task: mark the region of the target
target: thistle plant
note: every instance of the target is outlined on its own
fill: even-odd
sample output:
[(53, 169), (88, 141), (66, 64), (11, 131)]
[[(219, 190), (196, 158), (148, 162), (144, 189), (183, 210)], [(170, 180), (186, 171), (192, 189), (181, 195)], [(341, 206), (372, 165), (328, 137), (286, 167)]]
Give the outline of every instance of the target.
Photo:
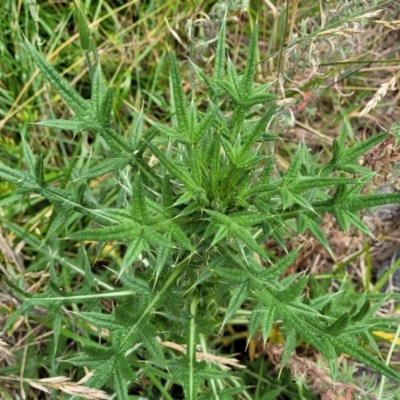
[[(332, 159), (319, 165), (303, 143), (298, 146), (287, 170), (276, 168), (273, 143), (280, 138), (270, 132), (274, 117), (279, 111), (268, 84), (254, 84), (257, 47), (257, 26), (252, 33), (246, 66), (241, 74), (226, 57), (225, 29), (222, 25), (219, 36), (213, 75), (208, 77), (198, 66), (192, 65), (198, 77), (207, 86), (207, 104), (188, 101), (183, 90), (176, 57), (169, 52), (170, 82), (170, 123), (159, 123), (140, 111), (135, 116), (130, 132), (118, 132), (113, 126), (113, 90), (105, 86), (100, 65), (94, 69), (90, 99), (84, 99), (72, 88), (28, 41), (24, 47), (50, 84), (75, 114), (68, 120), (51, 120), (40, 122), (42, 126), (73, 132), (77, 135), (93, 135), (92, 155), (84, 162), (71, 162), (68, 182), (59, 183), (46, 181), (46, 154), (35, 155), (22, 137), (25, 168), (19, 171), (0, 163), (0, 176), (19, 188), (14, 195), (2, 201), (3, 205), (34, 194), (44, 198), (53, 205), (53, 214), (47, 230), (47, 242), (51, 243), (68, 228), (67, 240), (79, 254), (75, 261), (62, 265), (70, 274), (86, 276), (77, 289), (63, 291), (56, 260), (49, 260), (50, 282), (40, 293), (29, 294), (11, 280), (6, 283), (23, 304), (8, 319), (4, 331), (9, 330), (20, 315), (35, 315), (37, 306), (45, 307), (53, 320), (55, 348), (60, 338), (66, 308), (70, 305), (78, 306), (77, 323), (93, 327), (92, 334), (74, 338), (84, 344), (67, 361), (77, 367), (95, 371), (85, 385), (115, 393), (118, 399), (128, 399), (128, 389), (136, 380), (138, 372), (150, 377), (156, 373), (181, 386), (187, 399), (208, 398), (234, 398), (245, 387), (234, 383), (235, 372), (224, 368), (223, 362), (211, 354), (214, 350), (207, 339), (221, 332), (243, 306), (249, 311), (248, 338), (260, 335), (266, 342), (275, 323), (282, 327), (285, 345), (282, 363), (286, 361), (300, 339), (310, 344), (328, 361), (333, 379), (337, 376), (337, 357), (346, 353), (393, 380), (400, 381), (400, 375), (378, 358), (372, 330), (397, 331), (397, 320), (377, 318), (373, 315), (380, 306), (360, 297), (345, 311), (335, 306), (338, 293), (319, 293), (313, 279), (305, 274), (283, 275), (299, 253), (299, 248), (288, 253), (284, 244), (289, 237), (309, 231), (329, 250), (329, 244), (320, 224), (323, 214), (332, 213), (343, 231), (348, 231), (351, 225), (368, 234), (369, 230), (357, 213), (362, 209), (400, 201), (400, 194), (361, 195), (361, 191), (374, 174), (357, 163), (358, 157), (389, 137), (386, 133), (378, 134), (347, 148), (345, 128), (334, 142)], [(100, 280), (91, 268), (85, 244), (96, 241), (101, 249), (108, 243), (119, 243), (124, 255), (117, 271), (112, 271), (115, 283)], [(115, 197), (112, 207), (103, 207), (93, 182), (102, 183), (114, 179)], [(281, 259), (263, 245), (271, 238), (287, 252)], [(112, 312), (104, 311), (100, 300), (114, 300)], [(171, 342), (181, 350), (171, 350)], [(158, 387), (161, 393), (167, 392), (166, 387)]]

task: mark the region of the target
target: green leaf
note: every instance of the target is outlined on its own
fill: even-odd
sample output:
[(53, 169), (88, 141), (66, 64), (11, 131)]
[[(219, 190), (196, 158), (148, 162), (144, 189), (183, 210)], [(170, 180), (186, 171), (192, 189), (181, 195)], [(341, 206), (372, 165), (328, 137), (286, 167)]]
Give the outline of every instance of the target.
[(132, 131), (129, 139), (133, 149), (137, 148), (137, 146), (140, 140), (143, 136), (144, 123), (144, 119), (143, 108), (142, 108), (139, 113), (135, 116), (133, 125), (132, 126)]
[(239, 285), (234, 288), (231, 298), (228, 305), (222, 325), (223, 326), (235, 313), (243, 303), (246, 299), (248, 294), (248, 283), (247, 281)]
[(307, 276), (303, 276), (303, 277), (296, 282), (297, 283), (292, 284), (286, 289), (276, 294), (276, 298), (282, 302), (287, 303), (293, 302), (294, 300), (302, 294), (305, 287), (308, 281), (308, 277)]
[(296, 345), (297, 338), (296, 331), (291, 329), (284, 329), (284, 337), (285, 341), (284, 352), (282, 356), (281, 365), (281, 369), (285, 365), (291, 354), (295, 349)]
[(44, 158), (42, 154), (37, 157), (34, 168), (34, 172), (36, 180), (39, 186), (41, 187), (45, 186), (44, 169), (44, 167), (43, 162)]
[[(94, 375), (85, 383), (85, 387), (86, 386), (99, 389), (103, 387), (114, 377), (115, 367), (115, 357), (110, 357), (112, 358), (107, 358), (101, 361), (97, 366), (101, 368), (95, 368)], [(68, 361), (74, 364), (74, 357)]]
[(225, 69), (225, 36), (226, 26), (224, 21), (220, 27), (220, 31), (218, 37), (217, 48), (215, 58), (214, 68), (213, 75), (213, 79), (216, 81), (224, 81)]
[(220, 137), (223, 147), (223, 148), (228, 157), (232, 164), (236, 165), (237, 163), (237, 155), (235, 149), (229, 142), (229, 141), (222, 136)]
[(218, 267), (218, 266), (214, 268), (208, 268), (209, 270), (223, 279), (224, 281), (239, 284), (245, 281), (249, 278), (249, 274), (245, 272), (237, 270), (233, 268), (228, 268)]
[(247, 60), (245, 70), (241, 81), (240, 90), (240, 94), (245, 98), (252, 92), (253, 88), (254, 75), (257, 62), (257, 57), (258, 41), (257, 43), (258, 35), (258, 24), (255, 24), (251, 37), (248, 52)]
[[(271, 106), (263, 116), (252, 129), (250, 133), (248, 134), (243, 142), (239, 157), (240, 161), (244, 157), (248, 157), (249, 152), (260, 137), (265, 133), (265, 129), (271, 120), (276, 110), (276, 106)], [(275, 139), (276, 140), (280, 139), (277, 136)]]
[(141, 177), (140, 173), (136, 175), (133, 186), (132, 214), (134, 219), (141, 224), (144, 225), (149, 223), (148, 210), (147, 210), (145, 193), (144, 192), (144, 188)]
[[(110, 123), (112, 110), (114, 92), (112, 88), (107, 88), (102, 98), (99, 117), (100, 123), (103, 128), (104, 129), (111, 130), (111, 121)], [(131, 149), (129, 144), (127, 141), (127, 147), (125, 148)], [(104, 137), (104, 133), (103, 131), (103, 135)]]
[(224, 81), (214, 81), (235, 103), (239, 103), (240, 101), (240, 96), (237, 90), (237, 87), (231, 83)]
[(327, 328), (327, 333), (328, 333), (333, 336), (337, 336), (343, 333), (350, 321), (350, 315), (347, 311), (346, 313), (342, 314), (334, 323)]
[(81, 8), (78, 4), (75, 4), (76, 15), (78, 24), (79, 35), (80, 39), (81, 47), (84, 51), (90, 51), (91, 49), (91, 41), (88, 24), (87, 23), (85, 17)]
[(270, 180), (271, 176), (275, 163), (274, 155), (272, 154), (268, 157), (267, 161), (264, 166), (262, 172), (259, 182), (259, 186), (265, 186), (269, 185)]
[(130, 159), (127, 157), (122, 156), (122, 157), (117, 156), (115, 157), (110, 156), (98, 164), (90, 168), (88, 171), (81, 175), (80, 179), (90, 179), (105, 175), (110, 172), (116, 171), (120, 171), (129, 163)]
[(143, 296), (147, 296), (152, 294), (152, 292), (149, 286), (148, 282), (147, 282), (143, 280), (126, 275), (122, 275), (120, 279), (123, 284), (131, 290), (142, 295)]
[(51, 222), (46, 233), (45, 241), (49, 241), (56, 233), (59, 227), (66, 224), (68, 219), (68, 215), (65, 213), (59, 212), (61, 213), (56, 214), (54, 218)]
[[(113, 371), (112, 377), (113, 379), (113, 386), (115, 394), (117, 399), (124, 400), (129, 400), (130, 397), (128, 396), (127, 387), (127, 380), (118, 362), (116, 367)], [(120, 356), (121, 359), (124, 356)], [(134, 374), (130, 374), (133, 375), (134, 377)]]
[[(171, 251), (171, 247), (167, 246), (159, 246), (157, 249), (156, 263), (155, 268), (155, 281), (157, 282), (158, 279), (163, 269), (167, 262), (169, 255), (170, 257)], [(167, 238), (169, 238), (169, 235), (167, 235)]]
[(90, 324), (95, 326), (101, 329), (107, 329), (111, 331), (118, 330), (116, 329), (121, 329), (122, 325), (115, 319), (114, 315), (109, 314), (105, 314), (97, 312), (79, 312), (78, 317), (84, 320)]
[(342, 336), (334, 337), (332, 340), (336, 348), (341, 352), (353, 357), (358, 360), (385, 376), (398, 382), (400, 382), (400, 375), (394, 371), (376, 356), (355, 343), (346, 335)]
[(93, 240), (101, 242), (107, 241), (122, 240), (130, 240), (134, 239), (140, 235), (143, 229), (144, 228), (137, 223), (132, 221), (115, 226), (110, 226), (99, 229), (88, 229), (71, 233), (68, 237), (72, 240), (76, 240), (80, 241), (87, 240)]
[(22, 137), (22, 142), (24, 159), (28, 167), (28, 171), (33, 177), (34, 175), (35, 158), (34, 156), (30, 146), (23, 136)]
[(150, 143), (148, 143), (148, 147), (165, 167), (169, 172), (179, 179), (190, 189), (195, 189), (197, 186), (191, 177), (189, 173), (184, 170), (167, 157), (160, 150)]
[(351, 317), (352, 321), (356, 322), (360, 322), (368, 315), (371, 308), (371, 302), (368, 300), (366, 300), (361, 308), (357, 314)]
[(289, 268), (289, 266), (293, 264), (293, 263), (297, 257), (301, 250), (301, 248), (297, 248), (282, 258), (272, 266), (265, 270), (265, 271), (262, 275), (261, 279), (272, 279), (270, 280), (277, 278)]
[(306, 229), (310, 230), (310, 231), (315, 237), (324, 247), (324, 248), (328, 250), (329, 254), (331, 251), (329, 244), (325, 235), (320, 226), (314, 219), (310, 217), (305, 214), (303, 214), (300, 219), (300, 214), (299, 217), (299, 221), (302, 220)]
[(215, 115), (219, 112), (219, 108), (215, 106), (212, 106), (210, 110), (204, 115), (200, 123), (199, 123), (194, 131), (193, 136), (193, 143), (195, 144), (203, 138), (206, 134), (208, 130), (211, 126), (215, 120)]
[(54, 69), (30, 43), (26, 39), (26, 48), (32, 57), (44, 76), (50, 84), (66, 102), (71, 109), (78, 115), (82, 116), (86, 114), (88, 110), (89, 106), (87, 101), (82, 98), (75, 90), (71, 88), (66, 80), (60, 76), (58, 72)]
[(189, 165), (190, 165), (191, 174), (197, 186), (200, 187), (202, 186), (202, 171), (200, 161), (200, 156), (199, 152), (197, 148), (193, 146), (187, 147)]
[(374, 236), (373, 235), (369, 228), (361, 219), (358, 215), (352, 212), (346, 210), (345, 213), (346, 213), (348, 217), (350, 222), (359, 230), (367, 235), (372, 236)]
[(268, 339), (275, 321), (275, 315), (276, 311), (274, 307), (272, 306), (271, 306), (264, 310), (263, 315), (261, 320), (262, 334), (263, 342), (265, 343)]
[(106, 128), (101, 130), (101, 135), (112, 150), (116, 152), (121, 155), (124, 153), (128, 155), (133, 158), (133, 150), (130, 143), (126, 139), (116, 132), (114, 130)]
[(184, 135), (191, 136), (190, 131), (189, 122), (187, 112), (186, 105), (181, 79), (179, 73), (177, 61), (175, 55), (171, 52), (169, 52), (170, 70), (170, 76), (172, 84), (173, 96), (176, 115), (179, 131)]
[(0, 177), (14, 184), (19, 187), (33, 190), (37, 187), (35, 178), (32, 176), (26, 173), (9, 167), (0, 162)]
[(37, 125), (39, 125), (61, 130), (70, 131), (76, 133), (86, 130), (95, 130), (99, 128), (99, 127), (92, 124), (88, 122), (74, 119), (69, 120), (58, 119), (54, 120), (49, 120), (38, 122)]
[(97, 64), (95, 72), (93, 78), (91, 92), (91, 100), (92, 106), (96, 111), (97, 118), (101, 118), (102, 110), (102, 102), (105, 90), (104, 82), (103, 81), (102, 72), (100, 64)]
[(354, 161), (360, 156), (364, 154), (369, 150), (389, 137), (389, 134), (383, 133), (379, 133), (381, 134), (376, 134), (365, 140), (356, 144), (349, 149), (347, 149), (341, 159), (341, 164), (346, 164)]
[(140, 338), (143, 342), (150, 354), (153, 360), (163, 365), (165, 364), (165, 361), (161, 345), (157, 342), (156, 337), (157, 333), (153, 326), (149, 324), (142, 323), (139, 327), (140, 331)]
[(145, 242), (141, 236), (138, 236), (132, 240), (129, 244), (128, 246), (121, 265), (120, 270), (118, 277), (119, 278), (126, 270), (132, 266), (132, 265), (137, 259), (140, 253), (143, 251)]
[(352, 197), (348, 202), (348, 209), (351, 211), (357, 211), (364, 208), (369, 208), (389, 204), (396, 203), (400, 203), (400, 193), (386, 193), (388, 194), (366, 195), (361, 195)]
[(157, 230), (151, 227), (147, 226), (143, 228), (143, 236), (146, 240), (148, 243), (152, 244), (157, 247), (158, 246), (168, 246), (172, 248), (173, 244), (169, 238), (168, 234), (163, 235), (157, 232)]
[(161, 133), (171, 138), (177, 142), (188, 145), (191, 144), (191, 140), (185, 136), (180, 133), (180, 130), (170, 127), (154, 121), (150, 123)]
[(178, 246), (183, 248), (191, 252), (193, 252), (196, 250), (185, 233), (180, 227), (179, 225), (175, 224), (169, 224), (168, 228), (171, 233), (173, 238), (177, 243)]
[(286, 185), (290, 184), (298, 177), (301, 165), (303, 161), (303, 145), (299, 145), (296, 150), (291, 161), (288, 169), (282, 181), (282, 185)]

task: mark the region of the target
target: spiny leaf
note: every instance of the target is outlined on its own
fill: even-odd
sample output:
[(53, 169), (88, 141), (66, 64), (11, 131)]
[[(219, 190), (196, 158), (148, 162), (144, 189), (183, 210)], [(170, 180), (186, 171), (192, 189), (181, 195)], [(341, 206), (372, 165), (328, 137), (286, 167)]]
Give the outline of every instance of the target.
[[(89, 387), (96, 388), (100, 388), (104, 386), (113, 378), (115, 370), (115, 357), (111, 357), (101, 360), (99, 364), (95, 364), (93, 369), (95, 369), (94, 374), (86, 383), (85, 385)], [(74, 358), (68, 361), (74, 364)], [(86, 366), (90, 366), (90, 364), (86, 364)]]
[(267, 161), (264, 166), (262, 172), (258, 186), (266, 186), (270, 183), (271, 176), (275, 163), (274, 155), (272, 154), (268, 157)]
[(101, 117), (102, 109), (102, 102), (105, 89), (102, 74), (101, 68), (100, 64), (97, 64), (95, 72), (93, 78), (91, 92), (91, 98), (92, 106), (96, 110), (96, 114), (100, 119)]
[(36, 180), (39, 186), (43, 187), (45, 185), (44, 170), (43, 160), (44, 160), (43, 154), (40, 154), (36, 160), (34, 168), (34, 172)]
[(165, 166), (167, 170), (179, 179), (190, 189), (195, 189), (197, 186), (191, 177), (189, 173), (184, 170), (180, 167), (176, 165), (173, 161), (168, 158), (156, 147), (150, 143), (147, 144), (150, 149), (164, 166)]
[(28, 167), (28, 171), (33, 177), (34, 175), (35, 158), (34, 156), (30, 146), (23, 136), (22, 135), (22, 139), (23, 151), (24, 159)]
[(365, 208), (369, 208), (383, 205), (388, 204), (396, 203), (400, 203), (400, 193), (386, 193), (388, 194), (366, 195), (360, 195), (352, 197), (348, 202), (348, 209), (351, 211), (356, 211)]
[(271, 304), (269, 307), (264, 310), (263, 315), (261, 320), (262, 334), (263, 342), (265, 343), (268, 339), (275, 321), (275, 309)]
[(170, 180), (170, 176), (167, 174), (164, 175), (162, 190), (163, 204), (164, 214), (171, 218), (173, 215), (173, 200), (172, 189)]
[(9, 167), (0, 162), (0, 176), (6, 180), (15, 184), (16, 186), (33, 190), (36, 186), (36, 181), (34, 177), (26, 173)]
[(169, 137), (177, 142), (188, 145), (191, 144), (191, 140), (187, 137), (181, 134), (179, 130), (175, 128), (163, 125), (163, 124), (153, 121), (150, 123), (161, 133)]
[(88, 109), (88, 102), (81, 97), (75, 90), (71, 88), (66, 80), (59, 75), (59, 74), (26, 39), (26, 47), (32, 57), (44, 76), (50, 84), (66, 102), (71, 109), (78, 115), (85, 115)]
[(190, 135), (190, 129), (185, 100), (181, 79), (179, 73), (178, 66), (175, 55), (171, 52), (169, 52), (170, 70), (170, 75), (172, 83), (173, 95), (174, 103), (176, 114), (179, 131), (184, 135)]
[(236, 86), (229, 82), (223, 81), (215, 81), (215, 82), (235, 103), (239, 103), (240, 101), (240, 96), (237, 90)]
[(45, 241), (49, 241), (49, 239), (53, 237), (57, 231), (59, 227), (66, 224), (68, 218), (68, 214), (61, 212), (57, 214), (51, 222), (46, 233)]
[[(167, 262), (169, 255), (170, 257), (171, 251), (171, 247), (167, 246), (159, 246), (157, 249), (156, 262), (155, 269), (154, 274), (155, 272), (155, 281), (156, 283), (163, 269)], [(167, 235), (167, 238), (170, 239), (169, 235)]]
[(285, 365), (291, 354), (295, 349), (296, 345), (296, 340), (297, 338), (296, 331), (291, 329), (285, 329), (284, 332), (284, 337), (285, 341), (284, 352), (282, 356), (281, 367), (282, 369), (284, 365)]
[(98, 129), (99, 127), (89, 123), (90, 122), (73, 119), (69, 120), (57, 119), (55, 120), (49, 120), (38, 122), (37, 125), (39, 125), (57, 129), (74, 132), (74, 133), (78, 133), (85, 130), (89, 130)]
[(161, 235), (163, 234), (158, 233), (157, 230), (149, 226), (145, 226), (143, 230), (143, 236), (146, 240), (146, 241), (155, 246), (167, 246), (172, 247), (173, 245), (167, 234)]
[(274, 279), (279, 277), (282, 273), (286, 271), (289, 266), (293, 264), (293, 263), (297, 257), (301, 250), (301, 248), (297, 248), (282, 258), (272, 266), (265, 270), (265, 271), (262, 275), (262, 279)]
[(218, 37), (217, 47), (214, 66), (213, 77), (215, 81), (224, 81), (225, 69), (225, 35), (226, 27), (224, 21), (220, 27), (220, 31)]
[(138, 144), (140, 140), (143, 136), (144, 120), (143, 107), (135, 117), (134, 122), (132, 126), (132, 131), (129, 140), (131, 144), (133, 149), (136, 149)]
[(200, 156), (199, 152), (197, 148), (193, 146), (187, 147), (189, 165), (190, 165), (191, 174), (197, 186), (201, 187), (202, 185), (202, 172), (201, 165)]
[(329, 244), (325, 235), (319, 225), (314, 219), (310, 217), (305, 214), (301, 215), (299, 213), (299, 219), (298, 217), (299, 224), (301, 220), (304, 224), (304, 228), (309, 230), (323, 246), (327, 249), (330, 254), (331, 250)]
[(252, 94), (244, 100), (241, 104), (242, 106), (246, 108), (250, 108), (256, 105), (260, 104), (265, 105), (269, 104), (274, 100), (278, 97), (277, 96), (272, 94), (264, 94), (254, 95)]
[(360, 322), (368, 315), (371, 308), (371, 302), (368, 300), (366, 300), (361, 308), (357, 314), (351, 317), (352, 321), (356, 322)]
[(195, 250), (194, 246), (192, 244), (185, 233), (180, 227), (178, 224), (170, 224), (168, 228), (170, 232), (171, 232), (174, 239), (180, 247), (182, 247), (187, 250), (194, 252)]
[(290, 184), (292, 181), (296, 179), (298, 175), (300, 170), (301, 164), (303, 161), (303, 152), (304, 150), (302, 145), (299, 145), (296, 150), (291, 161), (288, 169), (282, 181), (282, 184), (285, 185)]
[(84, 179), (90, 179), (105, 175), (106, 174), (113, 171), (121, 171), (130, 161), (129, 157), (121, 156), (123, 157), (116, 156), (118, 157), (109, 157), (104, 160), (98, 164), (92, 167), (79, 178)]
[(257, 40), (258, 36), (258, 24), (255, 24), (251, 37), (248, 51), (248, 55), (245, 70), (241, 81), (240, 90), (241, 95), (246, 98), (248, 94), (252, 92), (253, 88), (253, 84), (254, 76), (257, 60), (257, 52), (258, 44)]
[[(127, 389), (127, 380), (134, 380), (136, 375), (131, 372), (130, 374), (130, 378), (125, 377), (128, 373), (124, 372), (127, 368), (131, 369), (127, 363), (122, 355), (119, 355), (116, 361), (116, 367), (114, 368), (112, 376), (113, 380), (113, 385), (114, 391), (118, 399), (125, 400), (129, 400)], [(123, 368), (122, 366), (121, 360), (124, 360), (124, 364)]]
[(118, 278), (127, 270), (128, 270), (137, 259), (139, 255), (143, 250), (145, 242), (141, 236), (138, 236), (132, 240), (129, 244), (123, 259), (118, 277)]
[(206, 134), (211, 125), (214, 123), (217, 112), (219, 112), (219, 108), (216, 106), (212, 106), (210, 110), (204, 115), (200, 123), (199, 123), (194, 131), (193, 136), (193, 143), (195, 144), (203, 138)]
[(335, 336), (332, 340), (336, 348), (341, 352), (353, 357), (382, 374), (395, 381), (400, 382), (400, 375), (394, 371), (376, 356), (355, 343), (346, 336)]
[(69, 239), (82, 241), (83, 240), (95, 240), (100, 242), (105, 241), (122, 240), (126, 240), (133, 239), (140, 235), (143, 229), (144, 228), (137, 223), (132, 221), (115, 226), (110, 226), (99, 229), (88, 229), (72, 233), (69, 235)]
[(331, 335), (333, 336), (337, 336), (343, 333), (345, 329), (348, 325), (350, 321), (350, 315), (347, 311), (346, 313), (342, 314), (334, 323), (327, 328), (327, 332)]
[(297, 283), (292, 284), (286, 289), (276, 294), (276, 298), (281, 301), (285, 303), (289, 303), (293, 301), (302, 294), (303, 291), (308, 281), (308, 277), (307, 276), (303, 276), (303, 277), (296, 282)]
[(245, 272), (237, 270), (233, 268), (227, 268), (220, 267), (216, 268), (209, 268), (209, 270), (220, 277), (225, 281), (235, 283), (237, 284), (241, 283), (249, 278), (249, 274)]
[[(255, 125), (251, 131), (246, 137), (242, 145), (239, 157), (240, 158), (248, 156), (248, 153), (254, 145), (256, 141), (260, 138), (271, 119), (276, 109), (276, 106), (271, 106), (259, 121)], [(276, 136), (276, 140), (278, 139)]]
[(140, 337), (153, 359), (157, 362), (161, 364), (165, 364), (165, 360), (163, 355), (162, 348), (156, 339), (156, 334), (157, 334), (155, 329), (152, 325), (148, 324), (142, 323), (139, 328), (140, 333)]
[(248, 281), (244, 282), (240, 285), (236, 286), (233, 292), (226, 311), (222, 326), (229, 320), (229, 318), (233, 316), (235, 312), (236, 312), (246, 299), (248, 294)]
[[(112, 88), (107, 88), (102, 98), (101, 104), (100, 111), (99, 119), (102, 127), (109, 130), (111, 129), (111, 122), (110, 122), (112, 110), (114, 92)], [(128, 143), (128, 148), (129, 150), (130, 146)]]
[(128, 155), (133, 159), (133, 150), (130, 143), (122, 136), (115, 131), (111, 129), (106, 128), (101, 130), (101, 134), (104, 139), (111, 149), (117, 153), (122, 155), (124, 153)]
[(132, 210), (133, 218), (138, 222), (143, 225), (148, 224), (148, 214), (145, 197), (144, 188), (141, 177), (140, 173), (136, 175), (133, 186), (133, 193)]
[(97, 327), (97, 328), (106, 329), (113, 331), (117, 329), (120, 329), (122, 325), (115, 319), (114, 315), (109, 314), (105, 314), (97, 312), (79, 312), (78, 317), (91, 324)]
[(381, 134), (376, 134), (365, 140), (354, 145), (350, 149), (346, 150), (341, 160), (341, 164), (346, 164), (354, 161), (360, 156), (366, 153), (370, 149), (389, 137), (389, 135), (385, 133), (379, 133)]

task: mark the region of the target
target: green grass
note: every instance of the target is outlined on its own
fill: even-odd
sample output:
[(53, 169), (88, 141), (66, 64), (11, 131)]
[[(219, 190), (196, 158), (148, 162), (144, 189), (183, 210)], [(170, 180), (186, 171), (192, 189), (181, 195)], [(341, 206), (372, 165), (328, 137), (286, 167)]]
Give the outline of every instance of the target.
[[(115, 398), (176, 398), (311, 399), (335, 389), (328, 374), (336, 375), (336, 392), (363, 395), (375, 391), (381, 399), (395, 395), (396, 387), (379, 388), (376, 382), (365, 377), (363, 391), (358, 392), (352, 363), (342, 362), (336, 370), (336, 352), (350, 355), (394, 378), (398, 376), (377, 359), (393, 353), (371, 331), (397, 332), (396, 318), (376, 318), (371, 314), (384, 306), (387, 296), (374, 290), (373, 282), (353, 274), (357, 246), (331, 253), (327, 228), (316, 215), (331, 212), (345, 231), (352, 224), (366, 231), (356, 212), (364, 207), (399, 201), (398, 195), (376, 197), (342, 194), (350, 207), (348, 213), (325, 201), (336, 192), (321, 179), (351, 177), (359, 181), (366, 171), (359, 168), (358, 157), (373, 152), (385, 138), (375, 120), (389, 129), (391, 116), (372, 110), (365, 119), (358, 114), (382, 83), (388, 80), (395, 53), (389, 48), (382, 51), (391, 61), (380, 74), (370, 72), (383, 62), (372, 51), (382, 44), (371, 36), (338, 36), (354, 26), (357, 17), (380, 8), (390, 23), (389, 2), (366, 9), (364, 5), (333, 2), (330, 14), (316, 2), (288, 6), (298, 30), (282, 37), (292, 17), (285, 18), (285, 4), (276, 10), (267, 6), (223, 9), (222, 2), (151, 1), (147, 2), (89, 1), (81, 2), (93, 49), (80, 42), (76, 8), (71, 4), (37, 2), (38, 22), (26, 2), (5, 1), (0, 19), (3, 36), (0, 46), (1, 212), (1, 245), (2, 295), (0, 307), (6, 329), (2, 338), (12, 350), (3, 361), (0, 388), (5, 399), (26, 393), (27, 398), (69, 399), (71, 394), (81, 394), (80, 384), (38, 381), (49, 377), (67, 377), (77, 383), (89, 370), (97, 370), (85, 385), (106, 391)], [(91, 67), (98, 55), (105, 80), (115, 93), (110, 113), (113, 130), (121, 136), (107, 135), (108, 117), (102, 112), (90, 119), (84, 133), (35, 124), (40, 121), (71, 118), (64, 89), (53, 90), (32, 62), (37, 57), (24, 41), (39, 44), (39, 50), (85, 99), (91, 99), (92, 87), (100, 82)], [(269, 111), (267, 96), (251, 107), (237, 105), (253, 88), (242, 86), (238, 100), (219, 74), (206, 87), (188, 58), (209, 76), (215, 71), (215, 40), (227, 12), (226, 52), (239, 74), (254, 68), (254, 88), (268, 82), (283, 104), (267, 131), (283, 138), (277, 142), (260, 142), (260, 131), (247, 143), (240, 123), (257, 120)], [(304, 254), (295, 262), (290, 256), (279, 271), (289, 267), (286, 277), (271, 276), (268, 288), (261, 288), (252, 274), (276, 262), (299, 244), (317, 249), (327, 266), (304, 279)], [(211, 102), (221, 107), (227, 121), (213, 121), (219, 130), (229, 126), (219, 145), (210, 145), (202, 129), (197, 139), (187, 115), (191, 98), (199, 120), (205, 116)], [(261, 182), (271, 189), (271, 195), (245, 192), (259, 177), (265, 163), (246, 165), (253, 144), (259, 155), (275, 154), (275, 160)], [(236, 353), (243, 370), (237, 366), (227, 372), (212, 363), (214, 354), (228, 359)], [(380, 153), (375, 164), (364, 164), (370, 169), (380, 169), (384, 178), (397, 172)], [(257, 18), (259, 28), (258, 51), (253, 60), (247, 51)], [(268, 205), (270, 228), (239, 212), (256, 210), (258, 220)], [(319, 313), (312, 323), (329, 338), (322, 342), (315, 331), (305, 329), (312, 308)], [(170, 76), (169, 48), (175, 53), (178, 61)], [(331, 145), (343, 124), (345, 129), (334, 152)], [(312, 177), (314, 184), (300, 188), (300, 177)], [(206, 354), (208, 363), (195, 362), (199, 351)], [(279, 376), (277, 370), (282, 358), (288, 362)], [(126, 226), (123, 235), (115, 233), (114, 227)], [(134, 232), (138, 225), (146, 225), (140, 236)], [(156, 125), (160, 131), (154, 137), (149, 125)], [(314, 306), (328, 293), (324, 307)], [(306, 132), (304, 146), (298, 146), (302, 132)], [(88, 393), (86, 398), (100, 398), (96, 391)], [(133, 211), (134, 221), (120, 210)], [(344, 161), (340, 164), (328, 163), (334, 157)], [(131, 155), (138, 151), (142, 156), (139, 161)], [(344, 344), (334, 340), (341, 332)], [(110, 158), (114, 169), (103, 165)], [(385, 110), (385, 97), (377, 106)], [(275, 317), (267, 314), (276, 306)], [(143, 130), (139, 125), (143, 109)], [(177, 233), (173, 221), (183, 230)], [(235, 141), (240, 131), (243, 141)], [(287, 351), (297, 348), (297, 356)]]

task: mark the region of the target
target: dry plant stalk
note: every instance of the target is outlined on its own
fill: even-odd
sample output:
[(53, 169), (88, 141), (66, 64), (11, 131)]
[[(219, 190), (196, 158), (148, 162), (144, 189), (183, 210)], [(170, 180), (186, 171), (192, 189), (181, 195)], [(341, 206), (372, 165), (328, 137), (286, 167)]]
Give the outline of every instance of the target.
[(105, 393), (104, 391), (83, 386), (81, 385), (84, 383), (94, 374), (91, 372), (77, 382), (70, 382), (70, 378), (66, 377), (57, 377), (47, 378), (36, 380), (26, 379), (30, 386), (50, 394), (50, 390), (60, 390), (65, 393), (75, 396), (83, 397), (83, 398), (91, 400), (97, 400), (110, 399), (110, 396)]
[(396, 86), (396, 82), (398, 77), (400, 74), (400, 72), (399, 72), (387, 82), (383, 83), (373, 97), (367, 104), (365, 108), (361, 111), (360, 116), (363, 116), (370, 112), (370, 111), (376, 107), (376, 106), (382, 99), (386, 95), (388, 90), (395, 90)]
[[(209, 353), (201, 352), (196, 352), (196, 360), (199, 362), (204, 361), (212, 363), (217, 365), (223, 370), (228, 370), (232, 369), (227, 365), (239, 368), (247, 368), (240, 364), (237, 359), (233, 358), (228, 358), (214, 355)], [(179, 351), (186, 354), (186, 347), (169, 341), (162, 341), (158, 340), (158, 343), (163, 346)]]

